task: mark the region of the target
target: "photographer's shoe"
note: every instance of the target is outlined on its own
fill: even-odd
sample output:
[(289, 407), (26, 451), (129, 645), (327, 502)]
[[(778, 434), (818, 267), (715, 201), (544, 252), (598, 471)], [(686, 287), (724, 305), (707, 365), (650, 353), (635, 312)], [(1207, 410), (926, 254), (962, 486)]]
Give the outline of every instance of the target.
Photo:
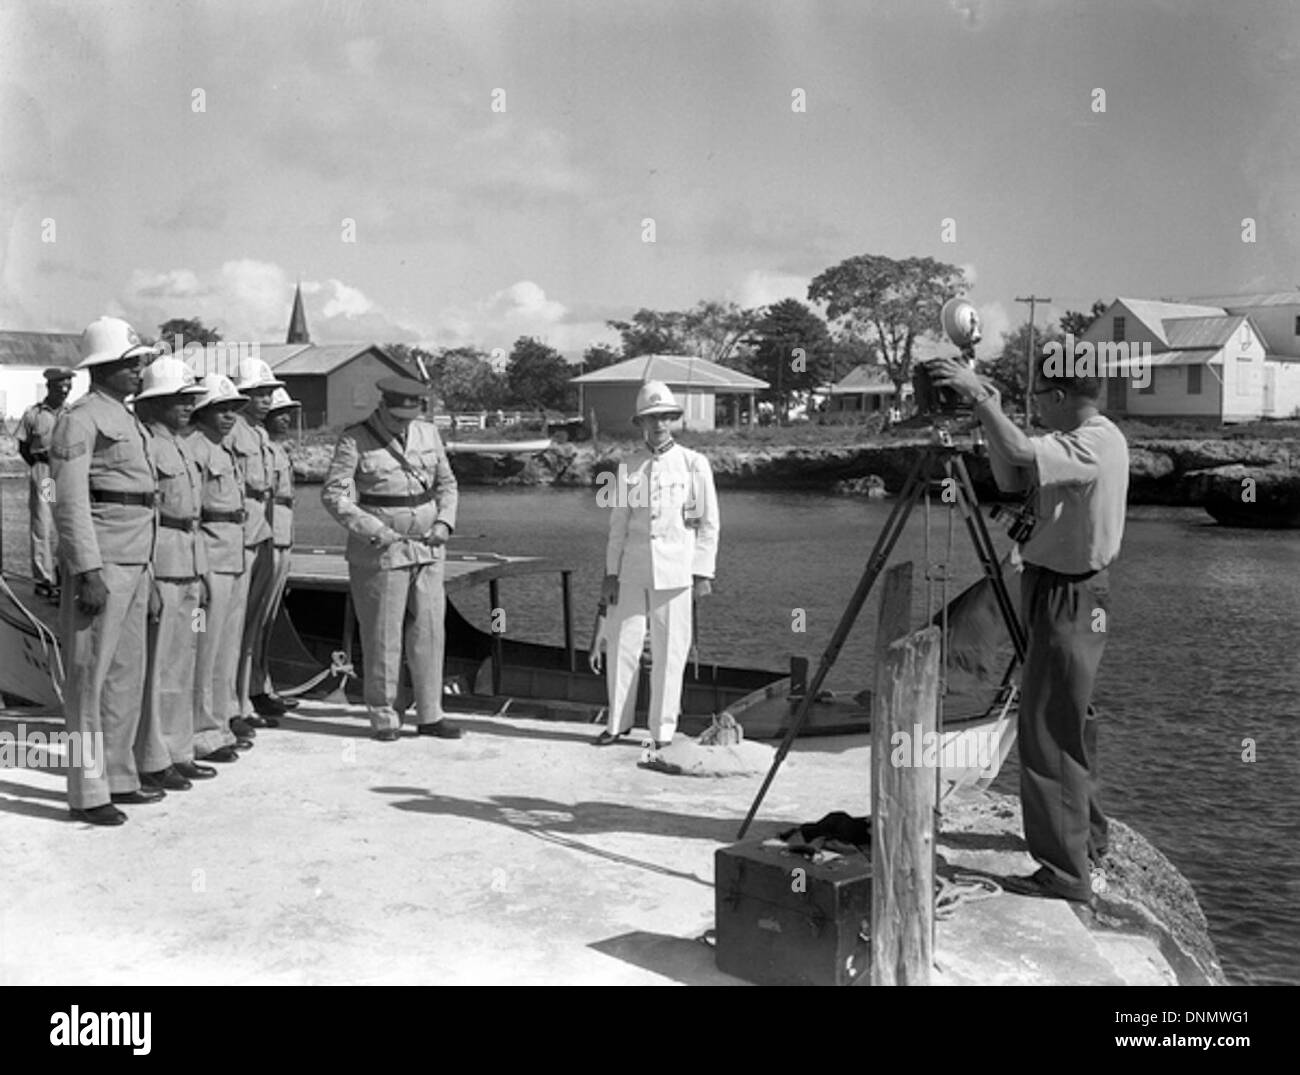
[(434, 723), (422, 724), (417, 726), (417, 734), (424, 736), (430, 736), (448, 739), (458, 739), (462, 737), (462, 729), (446, 717)]

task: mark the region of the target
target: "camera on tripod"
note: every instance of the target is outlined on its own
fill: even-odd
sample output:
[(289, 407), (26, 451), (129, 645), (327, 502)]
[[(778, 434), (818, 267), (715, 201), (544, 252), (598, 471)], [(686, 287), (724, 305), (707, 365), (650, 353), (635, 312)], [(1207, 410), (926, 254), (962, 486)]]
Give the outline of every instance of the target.
[[(975, 362), (974, 347), (982, 338), (980, 318), (975, 307), (965, 298), (952, 298), (945, 303), (941, 311), (941, 323), (946, 335), (961, 349), (961, 360), (973, 368)], [(934, 385), (928, 367), (923, 363), (917, 363), (913, 370), (914, 397), (918, 416), (950, 416), (970, 413), (971, 407), (956, 390)]]

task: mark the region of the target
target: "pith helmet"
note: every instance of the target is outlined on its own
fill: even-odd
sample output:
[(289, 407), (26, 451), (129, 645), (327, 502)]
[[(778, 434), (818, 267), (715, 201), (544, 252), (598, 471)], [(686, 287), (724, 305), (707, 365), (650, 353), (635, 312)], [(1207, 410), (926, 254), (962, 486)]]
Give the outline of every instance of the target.
[(271, 397), (271, 404), (269, 409), (271, 413), (281, 410), (293, 408), (299, 408), (303, 405), (298, 401), (293, 399), (284, 387), (277, 387), (274, 391)]
[(247, 359), (239, 364), (238, 379), (235, 386), (238, 391), (268, 387), (277, 388), (284, 388), (284, 382), (276, 379), (268, 364), (262, 359)]
[(204, 393), (196, 398), (195, 405), (196, 411), (215, 404), (234, 402), (246, 404), (250, 399), (238, 391), (230, 378), (218, 373), (208, 373), (198, 382)]
[(156, 346), (143, 344), (135, 329), (127, 322), (119, 318), (104, 316), (95, 320), (84, 330), (80, 344), (81, 360), (77, 368), (84, 368), (116, 362), (141, 355), (153, 355), (159, 353)]
[(205, 388), (198, 383), (193, 372), (182, 360), (172, 357), (160, 357), (143, 370), (141, 391), (134, 396), (135, 400), (184, 394), (197, 396), (205, 393)]
[(650, 381), (643, 384), (638, 394), (636, 404), (636, 417), (659, 414), (682, 416), (683, 411), (666, 384), (658, 381)]

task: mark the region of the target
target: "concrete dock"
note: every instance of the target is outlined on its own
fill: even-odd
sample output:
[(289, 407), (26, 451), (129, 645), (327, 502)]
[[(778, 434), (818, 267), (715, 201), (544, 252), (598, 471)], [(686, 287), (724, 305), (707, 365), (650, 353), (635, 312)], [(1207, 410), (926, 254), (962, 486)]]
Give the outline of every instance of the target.
[[(360, 708), (306, 701), (277, 728), (259, 732), (255, 747), (212, 779), (151, 806), (127, 807), (128, 823), (104, 830), (69, 821), (61, 774), (33, 769), (0, 769), (0, 984), (325, 984), (329, 983), (528, 984), (742, 984), (716, 970), (713, 950), (702, 938), (714, 925), (713, 854), (732, 842), (760, 778), (689, 778), (640, 769), (638, 740), (594, 750), (593, 726), (471, 715), (459, 742), (417, 737), (409, 727), (395, 744), (373, 741)], [(937, 984), (1175, 984), (1180, 976), (1151, 936), (1068, 905), (1002, 893), (961, 905), (938, 929)], [(867, 738), (802, 740), (785, 762), (750, 835), (759, 839), (837, 809), (864, 815), (869, 809)], [(1030, 872), (1014, 801), (982, 794), (947, 806), (939, 849), (942, 869), (999, 875)]]

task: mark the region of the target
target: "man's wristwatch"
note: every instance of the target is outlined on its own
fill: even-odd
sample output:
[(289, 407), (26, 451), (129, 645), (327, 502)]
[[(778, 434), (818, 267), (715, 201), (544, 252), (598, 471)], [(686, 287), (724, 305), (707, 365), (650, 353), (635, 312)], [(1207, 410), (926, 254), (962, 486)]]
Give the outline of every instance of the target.
[(985, 386), (981, 385), (977, 392), (971, 396), (971, 400), (972, 404), (977, 406), (993, 398), (993, 392)]

